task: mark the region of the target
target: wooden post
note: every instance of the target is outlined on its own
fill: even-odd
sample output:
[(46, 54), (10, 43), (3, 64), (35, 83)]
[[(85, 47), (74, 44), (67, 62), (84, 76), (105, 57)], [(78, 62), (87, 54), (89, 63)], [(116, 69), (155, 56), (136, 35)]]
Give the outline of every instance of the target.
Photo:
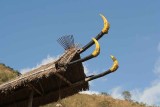
[(31, 92), (29, 96), (28, 105), (28, 107), (32, 107), (33, 98), (34, 92), (32, 89)]

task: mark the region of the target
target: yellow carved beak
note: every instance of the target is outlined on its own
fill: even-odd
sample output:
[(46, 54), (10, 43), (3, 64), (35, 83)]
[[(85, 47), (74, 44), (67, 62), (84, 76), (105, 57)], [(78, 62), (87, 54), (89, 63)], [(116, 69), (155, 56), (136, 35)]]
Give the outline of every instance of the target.
[(109, 23), (105, 17), (104, 15), (100, 14), (101, 18), (102, 17), (104, 24), (104, 28), (103, 26), (102, 32), (106, 34), (106, 32), (107, 34), (110, 27), (110, 24)]
[(100, 46), (98, 42), (95, 38), (92, 38), (93, 42), (94, 40), (95, 45), (95, 49), (93, 53), (91, 54), (95, 57), (98, 56), (100, 52)]
[(114, 72), (115, 71), (117, 70), (119, 66), (118, 61), (112, 54), (111, 56), (110, 56), (113, 61), (113, 64), (111, 68), (110, 67), (110, 71)]

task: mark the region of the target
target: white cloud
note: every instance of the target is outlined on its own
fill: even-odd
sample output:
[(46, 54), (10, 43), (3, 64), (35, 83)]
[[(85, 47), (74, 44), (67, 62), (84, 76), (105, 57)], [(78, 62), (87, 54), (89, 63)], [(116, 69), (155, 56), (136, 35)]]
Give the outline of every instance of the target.
[[(146, 103), (150, 105), (157, 104), (155, 105), (160, 105), (160, 99), (159, 101), (160, 97), (160, 57), (159, 57), (156, 62), (154, 67), (154, 71), (153, 69), (154, 73), (158, 76), (157, 77), (154, 81), (152, 81), (151, 85), (143, 90), (142, 94), (139, 99), (139, 101)], [(159, 47), (160, 49), (160, 45), (159, 43)]]
[[(84, 69), (84, 73), (87, 75), (85, 76), (88, 76), (95, 74), (89, 70), (87, 64), (85, 63), (83, 65)], [(95, 81), (89, 81), (89, 84), (91, 87), (95, 85), (94, 82)]]
[(120, 87), (116, 87), (111, 90), (110, 89), (110, 94), (113, 98), (118, 99), (123, 99), (122, 94), (121, 94), (123, 91), (122, 87), (118, 86)]
[(48, 55), (47, 58), (43, 59), (41, 63), (37, 65), (39, 66), (47, 64), (52, 62), (58, 59), (59, 57), (59, 55), (55, 57), (50, 57), (52, 56)]
[(85, 74), (88, 75), (89, 74), (89, 70), (86, 65), (83, 65)]
[[(140, 90), (136, 89), (130, 90), (130, 91), (132, 95), (132, 100), (135, 100), (136, 101), (145, 103), (149, 105), (160, 105), (160, 56), (155, 63), (153, 72), (157, 75), (157, 78), (153, 81), (152, 81), (150, 85), (143, 90)], [(121, 100), (122, 87), (117, 87), (113, 89), (112, 88), (111, 95), (115, 98), (120, 98)], [(158, 45), (158, 50), (160, 53), (160, 42)]]
[(24, 68), (20, 70), (20, 73), (24, 74), (34, 69), (34, 67), (32, 68)]
[[(117, 86), (119, 87), (116, 87), (110, 90), (110, 94), (113, 98), (118, 99), (124, 100), (123, 96), (122, 95), (122, 94), (124, 90), (121, 86)], [(131, 99), (136, 101), (140, 101), (140, 99), (142, 95), (141, 91), (137, 89), (133, 89), (135, 90), (128, 91), (130, 92), (132, 96)]]
[(88, 65), (85, 61), (85, 63), (83, 63), (84, 71), (87, 76), (91, 75), (95, 75), (99, 72), (95, 71), (91, 71), (88, 69)]
[(148, 104), (151, 105), (157, 104), (158, 106), (160, 103), (160, 83), (158, 83), (150, 87), (145, 89), (143, 92), (141, 98), (140, 96), (140, 101)]
[(138, 89), (133, 89), (135, 90), (131, 90), (130, 92), (132, 96), (131, 99), (135, 101), (138, 101), (139, 102), (142, 95), (142, 92)]
[[(131, 99), (134, 101), (142, 102), (148, 105), (160, 105), (160, 100), (159, 102), (160, 96), (160, 83), (157, 83), (156, 85), (149, 87), (141, 91), (137, 89), (131, 90), (130, 92), (132, 96)], [(112, 89), (110, 94), (113, 98), (118, 99), (124, 100), (122, 99), (124, 99), (122, 95), (122, 92), (125, 90), (121, 87), (116, 87)]]
[(30, 68), (24, 68), (19, 71), (23, 74), (28, 72), (41, 66), (54, 61), (58, 59), (60, 55), (59, 55), (56, 57), (55, 57), (48, 55), (47, 58), (44, 59), (34, 67)]
[[(156, 62), (154, 68), (154, 72), (159, 75), (160, 78), (160, 55)], [(160, 41), (157, 48), (157, 49), (160, 53)]]
[(159, 57), (156, 62), (154, 68), (154, 73), (156, 73), (160, 78), (160, 57)]
[(100, 93), (96, 91), (83, 91), (78, 93), (83, 94), (94, 95), (100, 95)]

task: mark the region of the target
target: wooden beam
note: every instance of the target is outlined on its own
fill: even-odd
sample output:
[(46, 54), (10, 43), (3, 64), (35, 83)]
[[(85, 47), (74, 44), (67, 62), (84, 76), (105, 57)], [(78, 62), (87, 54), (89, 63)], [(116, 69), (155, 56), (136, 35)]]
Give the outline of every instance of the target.
[(44, 90), (41, 83), (39, 81), (39, 85), (41, 89), (41, 91), (44, 95)]
[(69, 85), (72, 85), (72, 83), (60, 74), (59, 73), (55, 73), (56, 76), (65, 82)]
[(28, 87), (29, 87), (38, 93), (38, 94), (43, 95), (41, 91), (40, 91), (34, 86), (30, 83), (29, 85), (28, 83)]

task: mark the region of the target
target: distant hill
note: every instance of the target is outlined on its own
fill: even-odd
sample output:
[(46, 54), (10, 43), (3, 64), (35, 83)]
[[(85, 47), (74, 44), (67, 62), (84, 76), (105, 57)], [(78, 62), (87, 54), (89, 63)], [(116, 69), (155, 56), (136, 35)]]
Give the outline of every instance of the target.
[(5, 65), (5, 64), (0, 63), (0, 84), (1, 84), (16, 77), (20, 74), (19, 72), (10, 67)]
[(121, 100), (117, 99), (113, 99), (111, 96), (107, 95), (93, 95), (81, 94), (78, 94), (71, 96), (61, 100), (59, 102), (53, 103), (43, 106), (40, 107), (58, 107), (55, 105), (59, 104), (63, 105), (59, 107), (146, 107), (146, 105), (145, 104), (131, 101)]

